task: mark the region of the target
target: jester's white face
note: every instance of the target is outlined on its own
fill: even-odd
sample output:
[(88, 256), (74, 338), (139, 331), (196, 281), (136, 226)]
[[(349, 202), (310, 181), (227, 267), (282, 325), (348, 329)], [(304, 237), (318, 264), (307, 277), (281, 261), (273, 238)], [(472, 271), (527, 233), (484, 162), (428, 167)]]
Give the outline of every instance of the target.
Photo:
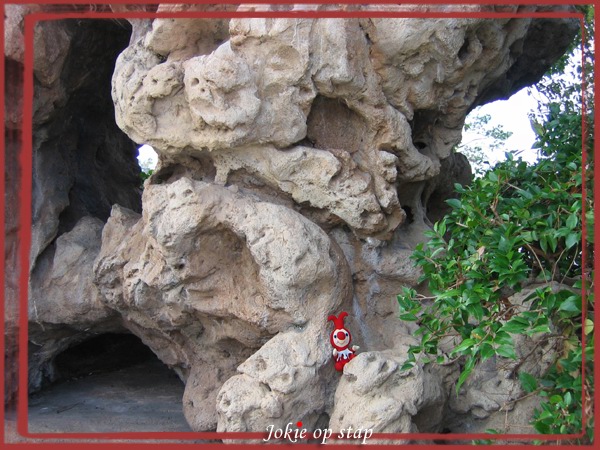
[(334, 345), (338, 347), (345, 347), (349, 344), (350, 340), (350, 335), (348, 331), (342, 328), (343, 329), (337, 329), (333, 331), (332, 337)]

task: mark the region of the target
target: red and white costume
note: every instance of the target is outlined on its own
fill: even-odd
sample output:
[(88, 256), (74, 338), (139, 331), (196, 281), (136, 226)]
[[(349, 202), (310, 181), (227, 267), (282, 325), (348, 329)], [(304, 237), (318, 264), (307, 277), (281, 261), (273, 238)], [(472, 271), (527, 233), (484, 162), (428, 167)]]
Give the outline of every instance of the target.
[(351, 360), (355, 357), (356, 351), (360, 348), (357, 346), (353, 346), (350, 349), (351, 335), (344, 325), (344, 319), (349, 314), (343, 311), (337, 317), (331, 314), (328, 318), (328, 321), (333, 321), (335, 327), (330, 336), (330, 341), (333, 347), (333, 355), (336, 371), (343, 371), (343, 367)]

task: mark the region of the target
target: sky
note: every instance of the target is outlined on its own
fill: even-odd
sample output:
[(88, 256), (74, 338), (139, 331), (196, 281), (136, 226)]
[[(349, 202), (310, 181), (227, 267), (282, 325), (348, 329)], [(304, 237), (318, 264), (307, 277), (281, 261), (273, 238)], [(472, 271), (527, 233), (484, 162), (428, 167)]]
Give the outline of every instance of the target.
[[(528, 93), (528, 89), (524, 88), (506, 100), (500, 100), (482, 106), (471, 112), (471, 116), (488, 114), (492, 117), (488, 126), (502, 125), (505, 131), (512, 131), (512, 135), (505, 143), (505, 147), (495, 152), (487, 154), (490, 164), (503, 160), (505, 151), (523, 150), (519, 155), (524, 161), (535, 162), (537, 158), (537, 151), (531, 149), (535, 139), (535, 135), (531, 127), (528, 114), (537, 108), (537, 100)], [(138, 160), (142, 166), (154, 168), (157, 162), (157, 156), (151, 146), (144, 145), (139, 148)], [(463, 131), (463, 142), (467, 143), (480, 137)], [(485, 148), (484, 141), (478, 144)]]
[(151, 146), (145, 144), (138, 148), (138, 156), (137, 158), (140, 165), (143, 169), (147, 168), (154, 169), (157, 163), (157, 154)]
[[(529, 113), (537, 109), (538, 101), (528, 92), (529, 88), (524, 88), (516, 93), (507, 100), (500, 100), (486, 104), (473, 110), (469, 116), (490, 114), (491, 119), (488, 124), (490, 129), (497, 125), (502, 125), (505, 131), (509, 131), (513, 133), (505, 142), (504, 146), (495, 153), (487, 152), (489, 162), (492, 166), (497, 162), (504, 159), (504, 151), (521, 151), (518, 156), (530, 163), (537, 161), (537, 150), (532, 149), (536, 136), (530, 124)], [(467, 143), (480, 137), (469, 132), (463, 131), (463, 143)], [(485, 150), (485, 145), (480, 144)]]

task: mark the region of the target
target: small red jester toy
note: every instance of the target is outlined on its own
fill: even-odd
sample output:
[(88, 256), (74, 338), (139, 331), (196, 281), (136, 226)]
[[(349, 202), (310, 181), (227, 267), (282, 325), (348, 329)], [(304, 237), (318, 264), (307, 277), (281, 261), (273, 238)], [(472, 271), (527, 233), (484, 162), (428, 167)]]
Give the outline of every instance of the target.
[(344, 318), (348, 316), (348, 312), (342, 311), (339, 316), (331, 315), (328, 317), (328, 321), (333, 321), (335, 328), (331, 333), (330, 337), (330, 341), (333, 347), (333, 356), (335, 363), (335, 367), (337, 371), (343, 371), (343, 367), (351, 360), (355, 357), (355, 353), (360, 348), (356, 345), (349, 348), (351, 340), (351, 335), (344, 325)]

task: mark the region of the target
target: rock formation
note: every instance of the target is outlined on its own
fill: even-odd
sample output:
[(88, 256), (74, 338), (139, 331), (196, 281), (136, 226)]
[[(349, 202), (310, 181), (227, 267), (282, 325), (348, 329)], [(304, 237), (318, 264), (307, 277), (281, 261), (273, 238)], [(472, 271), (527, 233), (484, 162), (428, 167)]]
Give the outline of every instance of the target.
[[(108, 218), (113, 204), (117, 203), (137, 211), (141, 210), (139, 168), (135, 160), (135, 144), (117, 128), (109, 92), (115, 57), (129, 42), (130, 24), (110, 21), (63, 20), (38, 22), (35, 27), (33, 131), (32, 224), (31, 228), (29, 329), (30, 333), (30, 387), (39, 388), (44, 381), (52, 381), (55, 377), (52, 361), (58, 352), (99, 332), (122, 329), (116, 314), (101, 301), (96, 287), (92, 282), (92, 264), (100, 248), (102, 227)], [(20, 74), (24, 60), (22, 36), (24, 16), (40, 11), (40, 6), (7, 5), (6, 36), (8, 44), (5, 55), (8, 88), (6, 98), (7, 163), (5, 169), (6, 179), (15, 181), (7, 183), (7, 267), (18, 267), (16, 222), (19, 209), (17, 155), (22, 124), (19, 94), (23, 81)], [(9, 275), (7, 281), (7, 327), (9, 340), (14, 336), (17, 311), (18, 278)]]
[[(31, 257), (30, 340), (37, 347), (30, 360), (31, 388), (39, 388), (44, 374), (51, 379), (52, 358), (62, 349), (92, 333), (126, 329), (138, 336), (186, 382), (183, 409), (194, 430), (260, 431), (300, 420), (308, 427), (370, 427), (379, 432), (462, 430), (457, 416), (479, 431), (500, 407), (518, 396), (513, 382), (501, 400), (489, 397), (477, 376), (463, 388), (460, 399), (451, 396), (459, 367), (416, 367), (409, 373), (398, 372), (414, 329), (397, 319), (395, 297), (404, 286), (416, 286), (419, 275), (409, 256), (432, 222), (443, 216), (454, 182), (469, 183), (469, 163), (452, 149), (459, 143), (466, 114), (479, 104), (507, 96), (539, 78), (566, 47), (577, 28), (577, 21), (562, 19), (306, 19), (180, 19), (131, 19), (131, 38), (121, 22), (63, 21), (41, 24), (37, 32), (44, 44), (36, 54), (36, 92), (34, 126), (34, 215)], [(339, 376), (332, 367), (327, 316), (344, 309), (350, 313), (347, 323), (363, 352)], [(160, 154), (158, 169), (145, 183), (140, 211), (131, 142), (113, 127), (113, 120), (134, 142), (151, 144)], [(510, 7), (505, 12), (533, 11), (536, 7)], [(112, 103), (106, 81), (112, 71)], [(158, 13), (181, 8), (160, 5)], [(104, 61), (101, 66), (88, 70), (95, 59)], [(211, 7), (186, 5), (190, 11)]]

